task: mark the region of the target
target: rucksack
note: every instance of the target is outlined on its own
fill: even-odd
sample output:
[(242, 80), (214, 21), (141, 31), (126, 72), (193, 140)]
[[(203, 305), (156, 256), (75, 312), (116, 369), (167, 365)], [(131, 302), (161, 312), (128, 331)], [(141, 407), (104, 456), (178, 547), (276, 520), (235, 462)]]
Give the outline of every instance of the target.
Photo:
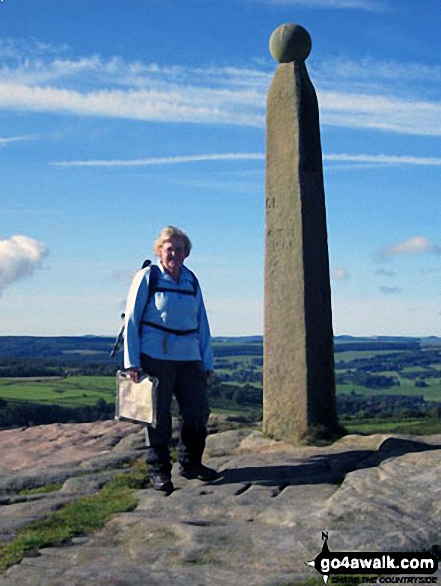
[(152, 265), (150, 261), (146, 260), (143, 264), (143, 268), (150, 266), (149, 289), (147, 304), (153, 295), (157, 292), (167, 292), (180, 293), (180, 294), (196, 296), (198, 287), (198, 281), (196, 277), (193, 272), (187, 269), (190, 273), (192, 277), (193, 281), (193, 289), (191, 290), (178, 289), (164, 286), (160, 287), (157, 284), (160, 278), (161, 274), (160, 268), (156, 265)]
[[(198, 288), (198, 280), (194, 273), (188, 269), (193, 279), (193, 290), (187, 290), (179, 289), (168, 287), (159, 287), (157, 284), (161, 275), (161, 271), (157, 265), (153, 265), (149, 259), (145, 259), (140, 270), (150, 267), (149, 288), (147, 303), (147, 305), (156, 292), (164, 292), (164, 291), (189, 295), (196, 296)], [(178, 335), (186, 335), (198, 331), (194, 329), (178, 331), (150, 322), (140, 322), (152, 327)], [(123, 343), (125, 327), (124, 321), (110, 353), (110, 357), (114, 357), (119, 350), (120, 350)], [(121, 315), (121, 319), (125, 319), (125, 314), (124, 311)]]

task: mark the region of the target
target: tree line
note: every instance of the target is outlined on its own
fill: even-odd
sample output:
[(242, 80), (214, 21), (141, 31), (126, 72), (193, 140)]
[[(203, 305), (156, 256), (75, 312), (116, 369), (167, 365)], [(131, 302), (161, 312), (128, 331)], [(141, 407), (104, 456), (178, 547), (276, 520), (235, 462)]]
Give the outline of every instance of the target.
[(115, 412), (115, 407), (113, 403), (107, 403), (104, 399), (99, 398), (94, 406), (84, 405), (76, 407), (69, 407), (52, 404), (41, 404), (24, 401), (19, 401), (0, 399), (0, 429), (5, 429), (15, 427), (27, 427), (37, 425), (56, 423), (83, 423), (101, 420), (113, 419)]
[(122, 365), (114, 362), (94, 361), (80, 362), (77, 360), (72, 360), (56, 358), (36, 358), (26, 357), (22, 358), (14, 357), (0, 357), (0, 377), (33, 377), (56, 376), (68, 376), (72, 374), (87, 376), (113, 376)]

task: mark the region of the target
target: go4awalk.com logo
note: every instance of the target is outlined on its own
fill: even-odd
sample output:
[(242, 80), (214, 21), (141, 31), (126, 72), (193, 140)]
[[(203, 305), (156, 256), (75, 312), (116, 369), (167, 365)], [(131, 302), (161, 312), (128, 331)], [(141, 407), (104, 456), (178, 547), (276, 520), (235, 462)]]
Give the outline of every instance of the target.
[[(375, 574), (383, 576), (400, 575), (418, 575), (418, 578), (407, 577), (407, 582), (403, 582), (406, 578), (399, 579), (401, 583), (426, 583), (437, 584), (437, 577), (431, 576), (438, 570), (438, 556), (434, 553), (403, 553), (399, 552), (387, 553), (357, 552), (331, 552), (328, 545), (328, 533), (322, 532), (323, 548), (314, 560), (305, 563), (309, 566), (314, 567), (322, 576), (326, 585), (330, 575), (357, 575), (357, 580), (351, 579), (351, 584), (366, 582), (371, 582), (371, 580), (364, 580), (361, 576)], [(392, 583), (392, 579), (373, 578), (374, 582)], [(346, 581), (337, 580), (342, 584)], [(335, 578), (331, 582), (336, 583)]]

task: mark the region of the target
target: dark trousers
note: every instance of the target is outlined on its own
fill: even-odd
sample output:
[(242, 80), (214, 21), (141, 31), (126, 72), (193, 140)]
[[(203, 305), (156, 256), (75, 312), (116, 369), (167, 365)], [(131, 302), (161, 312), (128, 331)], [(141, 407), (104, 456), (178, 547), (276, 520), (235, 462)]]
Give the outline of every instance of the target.
[(205, 441), (207, 433), (206, 429), (209, 413), (207, 390), (202, 363), (198, 361), (181, 361), (156, 359), (141, 353), (141, 367), (147, 373), (155, 376), (160, 380), (157, 392), (157, 419), (155, 427), (147, 426), (146, 430), (147, 460), (153, 471), (170, 473), (171, 469), (169, 446), (172, 433), (171, 402), (174, 393), (177, 400), (181, 419), (178, 448), (178, 458), (181, 465), (200, 464), (205, 446)]

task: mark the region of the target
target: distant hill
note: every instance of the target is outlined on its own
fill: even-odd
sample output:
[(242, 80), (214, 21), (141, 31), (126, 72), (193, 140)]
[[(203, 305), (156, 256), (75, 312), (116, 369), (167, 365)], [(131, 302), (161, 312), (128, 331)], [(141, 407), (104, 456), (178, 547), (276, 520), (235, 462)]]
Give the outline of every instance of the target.
[(72, 337), (68, 336), (52, 337), (26, 336), (0, 336), (0, 356), (5, 357), (34, 357), (55, 358), (59, 357), (75, 359), (76, 357), (82, 360), (88, 357), (94, 360), (107, 358), (114, 342), (114, 338), (91, 336)]
[(263, 335), (256, 335), (254, 336), (250, 336), (228, 337), (213, 337), (214, 343), (224, 343), (222, 342), (229, 343), (263, 343)]
[[(114, 342), (114, 337), (86, 335), (87, 336), (0, 336), (0, 357), (26, 357), (57, 358), (63, 361), (72, 362), (97, 361), (112, 362), (119, 362), (120, 358), (110, 359), (109, 354)], [(406, 349), (441, 346), (441, 338), (433, 336), (424, 338), (388, 336), (370, 337), (356, 337), (343, 335), (334, 337), (335, 351), (382, 349)], [(219, 356), (248, 353), (257, 355), (263, 353), (263, 335), (254, 336), (218, 337), (213, 338), (215, 354)]]

